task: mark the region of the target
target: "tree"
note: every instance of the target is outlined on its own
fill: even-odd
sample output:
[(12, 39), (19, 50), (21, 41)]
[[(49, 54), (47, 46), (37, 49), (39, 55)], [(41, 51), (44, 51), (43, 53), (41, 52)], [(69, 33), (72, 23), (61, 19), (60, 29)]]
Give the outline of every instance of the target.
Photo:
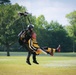
[(5, 45), (3, 46), (5, 47), (7, 52), (7, 56), (10, 56), (9, 50), (11, 45), (17, 42), (18, 36), (17, 38), (18, 33), (22, 30), (21, 22), (22, 24), (22, 18), (24, 21), (24, 17), (20, 18), (18, 14), (18, 11), (26, 11), (26, 9), (25, 8), (20, 6), (17, 4), (13, 5), (1, 5), (0, 8), (0, 41), (1, 45)]
[(40, 15), (36, 20), (36, 24), (38, 28), (40, 28), (45, 29), (45, 28), (47, 25), (48, 24), (46, 20), (45, 19), (44, 15)]
[(66, 17), (68, 20), (70, 24), (67, 28), (68, 28), (68, 32), (71, 37), (72, 37), (73, 43), (73, 51), (75, 51), (76, 49), (75, 44), (76, 46), (76, 11), (74, 11), (66, 15)]
[(46, 28), (48, 30), (56, 30), (63, 29), (63, 26), (56, 21), (51, 20), (53, 21), (49, 22), (51, 23), (47, 25)]
[[(41, 16), (37, 18), (37, 22), (38, 26), (37, 24), (38, 28), (39, 29), (35, 29), (38, 31), (37, 34), (38, 41), (41, 47), (44, 46), (46, 46), (56, 48), (60, 43), (61, 47), (61, 51), (64, 52), (66, 52), (71, 51), (72, 47), (71, 48), (72, 42), (72, 41), (70, 37), (69, 37), (67, 32), (62, 25), (57, 22), (58, 21), (54, 22), (56, 21), (51, 21), (49, 25), (48, 21), (46, 24), (45, 18), (42, 18)], [(45, 26), (42, 26), (43, 25)]]
[(0, 4), (9, 4), (10, 2), (10, 0), (0, 0)]
[[(51, 40), (49, 44), (50, 44), (54, 47), (57, 47), (58, 43), (59, 45), (60, 43), (62, 50), (61, 49), (62, 52), (71, 51), (70, 49), (71, 49), (70, 45), (71, 47), (71, 41), (70, 37), (69, 37), (67, 32), (62, 25), (57, 22), (51, 21), (49, 25), (48, 27), (47, 25), (47, 29), (50, 33), (50, 36)], [(70, 43), (70, 44), (69, 45), (69, 43)]]
[(45, 46), (47, 44), (43, 42), (48, 41), (44, 39), (46, 39), (46, 36), (45, 38), (46, 34), (47, 30), (46, 32), (46, 25), (47, 27), (48, 23), (45, 19), (44, 15), (40, 15), (37, 19), (36, 17), (36, 23), (35, 27), (36, 25), (36, 30), (35, 30), (37, 34), (37, 38), (39, 43), (41, 46)]

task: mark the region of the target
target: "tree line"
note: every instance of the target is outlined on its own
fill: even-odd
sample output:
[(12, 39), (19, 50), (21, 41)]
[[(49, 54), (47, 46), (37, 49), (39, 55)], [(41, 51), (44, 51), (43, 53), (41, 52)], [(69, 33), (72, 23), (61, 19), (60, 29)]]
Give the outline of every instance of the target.
[[(54, 47), (56, 48), (60, 43), (61, 47), (61, 52), (72, 52), (74, 51), (75, 53), (76, 49), (76, 11), (72, 11), (74, 12), (70, 12), (70, 13), (65, 15), (69, 22), (69, 24), (70, 25), (64, 26), (60, 24), (56, 21), (51, 20), (49, 24), (45, 19), (44, 15), (41, 15), (37, 17), (35, 16), (29, 15), (28, 18), (29, 16), (32, 23), (34, 26), (34, 30), (37, 34), (37, 40), (40, 46), (43, 47), (43, 46)], [(10, 3), (8, 4), (9, 3), (5, 3), (7, 4), (3, 3), (1, 4), (0, 5), (0, 51), (7, 51), (7, 55), (9, 56), (9, 51), (27, 51), (23, 48), (20, 49), (20, 46), (18, 42), (18, 35), (21, 30), (23, 30), (24, 27), (24, 30), (29, 23), (27, 17), (22, 16), (21, 18), (18, 14), (19, 10), (20, 12), (24, 12), (27, 11), (27, 8), (22, 6), (19, 6), (17, 3), (13, 5)]]

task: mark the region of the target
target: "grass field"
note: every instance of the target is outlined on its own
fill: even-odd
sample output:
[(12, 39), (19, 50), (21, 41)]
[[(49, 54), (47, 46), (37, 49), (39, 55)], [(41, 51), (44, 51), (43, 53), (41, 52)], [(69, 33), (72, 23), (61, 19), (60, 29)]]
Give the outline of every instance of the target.
[(26, 59), (27, 53), (23, 52), (25, 53), (21, 52), (11, 52), (11, 56), (9, 57), (6, 56), (6, 53), (2, 52), (0, 52), (0, 75), (76, 75), (76, 53), (56, 53), (55, 56), (43, 55), (41, 55), (37, 56), (37, 59), (39, 63), (39, 65), (37, 65), (33, 63), (32, 62), (32, 56), (31, 59), (31, 64), (32, 64), (31, 66), (26, 63)]

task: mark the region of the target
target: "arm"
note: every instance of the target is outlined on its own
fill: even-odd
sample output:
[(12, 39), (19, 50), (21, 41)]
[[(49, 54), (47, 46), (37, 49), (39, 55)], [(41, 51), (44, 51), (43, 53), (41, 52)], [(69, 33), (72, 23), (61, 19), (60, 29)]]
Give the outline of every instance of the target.
[(32, 39), (29, 39), (28, 44), (29, 44), (29, 48), (34, 51), (35, 51), (37, 50), (38, 49), (33, 46), (33, 42)]

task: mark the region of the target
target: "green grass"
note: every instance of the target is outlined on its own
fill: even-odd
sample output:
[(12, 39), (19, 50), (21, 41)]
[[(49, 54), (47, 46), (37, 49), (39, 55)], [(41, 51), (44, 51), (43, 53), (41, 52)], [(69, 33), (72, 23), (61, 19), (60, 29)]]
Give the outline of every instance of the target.
[[(54, 53), (54, 56), (58, 56), (71, 57), (76, 57), (76, 53), (75, 52), (71, 52), (67, 53), (68, 52), (64, 53)], [(27, 52), (10, 52), (10, 55), (13, 56), (26, 56), (27, 54)], [(7, 56), (7, 52), (0, 52), (0, 56)], [(39, 56), (44, 56), (44, 54), (40, 54)], [(50, 55), (45, 55), (48, 56)]]
[(9, 57), (5, 56), (6, 54), (7, 53), (0, 52), (0, 75), (76, 75), (76, 53), (58, 53), (54, 55), (56, 56), (42, 55), (37, 56), (37, 59), (39, 63), (39, 65), (37, 65), (33, 63), (32, 62), (32, 58), (31, 56), (31, 61), (30, 59), (32, 65), (31, 66), (26, 63), (26, 57), (27, 53), (23, 52), (11, 52), (11, 56)]

